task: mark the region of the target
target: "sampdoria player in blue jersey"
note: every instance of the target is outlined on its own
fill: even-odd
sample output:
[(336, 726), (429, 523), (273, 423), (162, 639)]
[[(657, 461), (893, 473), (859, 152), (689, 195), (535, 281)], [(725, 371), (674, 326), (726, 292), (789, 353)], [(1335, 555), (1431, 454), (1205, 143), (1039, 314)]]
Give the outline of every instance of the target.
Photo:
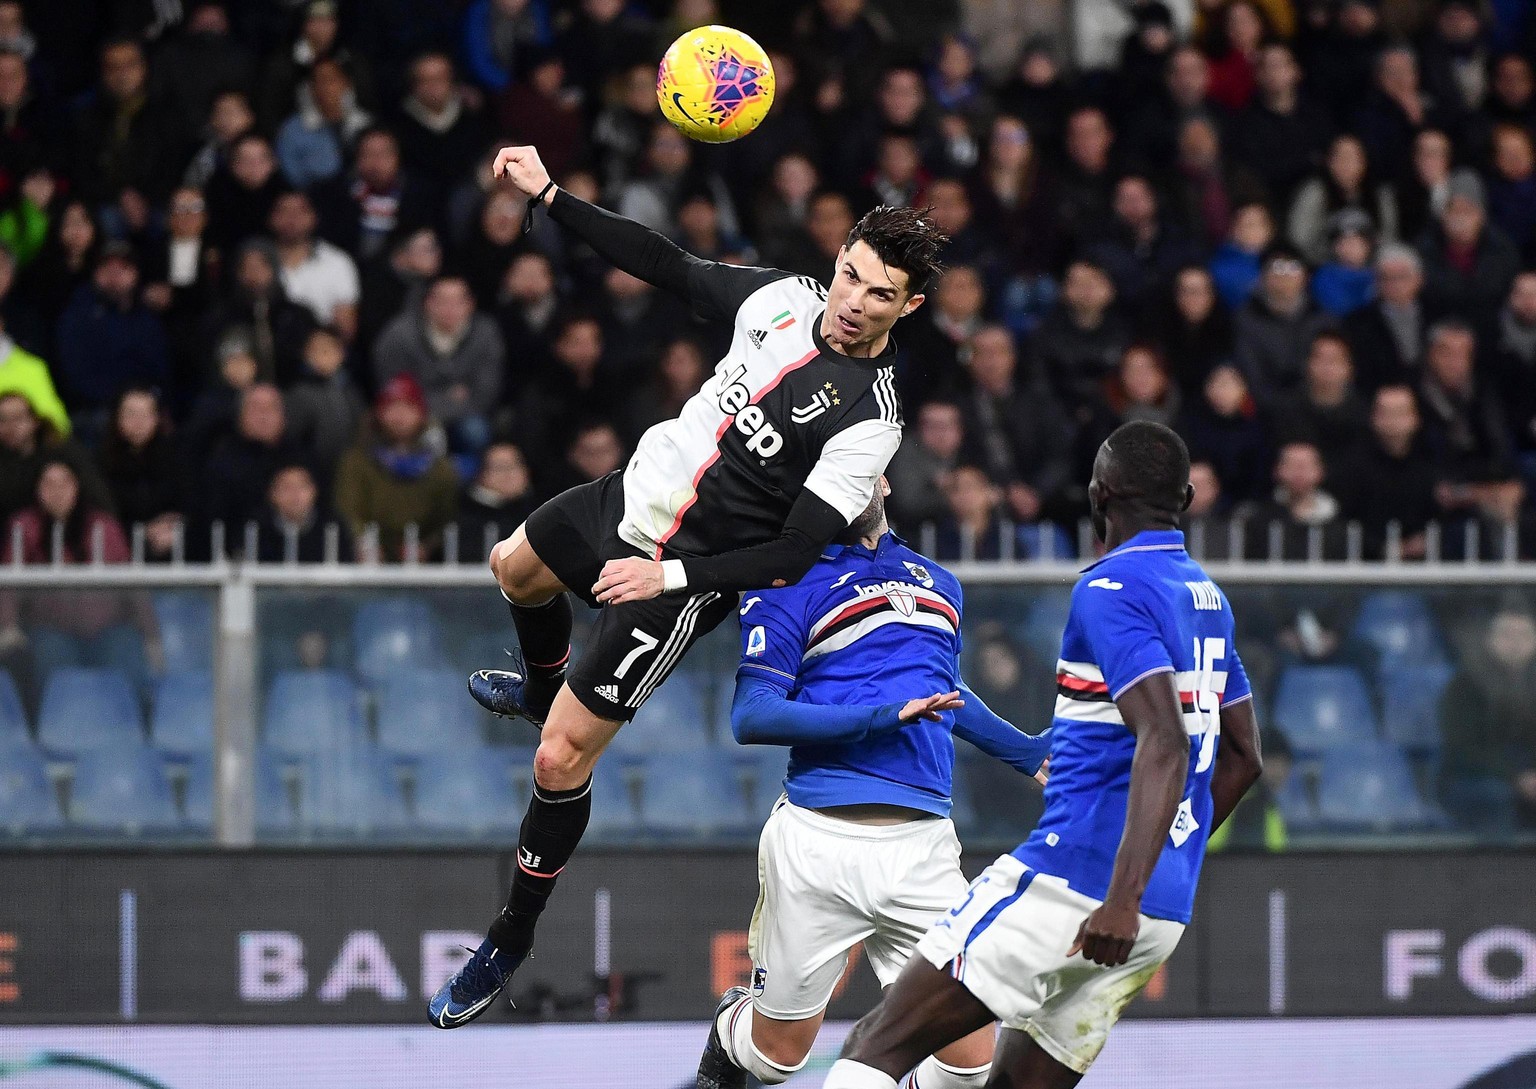
[(1178, 518), (1192, 500), (1188, 452), (1179, 436), (1164, 426), (1139, 421), (1119, 428), (1099, 449), (1089, 490), (1095, 528), (1109, 550), (1076, 584), (1062, 646), (1045, 812), (1029, 840), (991, 866), (919, 942), (916, 955), (874, 1011), (859, 1023), (826, 1081), (827, 1089), (890, 1089), (925, 1056), (997, 1019), (1003, 1026), (989, 1084), (1020, 1089), (1062, 1089), (1076, 1085), (1099, 1053), (1114, 1022), (1172, 952), (1189, 921), (1207, 836), (1223, 822), (1260, 773), (1260, 752), (1249, 684), (1233, 643), (1233, 618), (1227, 599), (1185, 551)]
[[(1028, 775), (1039, 773), (1050, 737), (1031, 737), (997, 716), (963, 686), (959, 674), (961, 587), (954, 577), (888, 532), (883, 501), (889, 489), (882, 476), (868, 507), (796, 585), (745, 594), (740, 606), (743, 646), (731, 722), (738, 742), (792, 746), (785, 796), (775, 805), (762, 834), (759, 853), (760, 895), (750, 933), (754, 989), (731, 988), (720, 1003), (699, 1071), (698, 1089), (741, 1089), (749, 1071), (765, 1084), (780, 1084), (803, 1067), (850, 952), (861, 941), (882, 986), (897, 978), (923, 934), (965, 890), (958, 842), (950, 816), (955, 734)], [(977, 1089), (985, 1083), (995, 1039), (990, 1023), (925, 1059), (917, 1074), (922, 1089)]]

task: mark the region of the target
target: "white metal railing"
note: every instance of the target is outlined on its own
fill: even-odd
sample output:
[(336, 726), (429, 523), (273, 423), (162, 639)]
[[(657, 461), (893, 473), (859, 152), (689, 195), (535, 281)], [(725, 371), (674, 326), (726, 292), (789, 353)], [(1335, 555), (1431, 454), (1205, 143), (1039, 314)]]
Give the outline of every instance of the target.
[[(483, 562), (421, 561), (419, 551), (397, 564), (339, 562), (339, 547), (329, 549), (323, 563), (299, 564), (291, 550), (288, 562), (262, 563), (228, 559), (219, 547), (210, 562), (188, 563), (183, 542), (167, 563), (148, 563), (138, 542), (129, 563), (107, 564), (99, 535), (89, 562), (64, 564), (62, 542), (55, 537), (51, 564), (0, 563), (0, 588), (32, 592), (60, 589), (156, 590), (202, 588), (215, 595), (215, 833), (218, 844), (235, 848), (254, 843), (255, 811), (253, 784), (258, 742), (257, 715), (258, 699), (256, 606), (258, 591), (270, 588), (397, 589), (491, 589), (490, 574)], [(1234, 585), (1292, 585), (1433, 587), (1448, 585), (1499, 588), (1536, 584), (1536, 563), (1518, 562), (1513, 545), (1496, 561), (1445, 561), (1436, 547), (1424, 561), (1407, 561), (1394, 549), (1381, 561), (1365, 561), (1358, 554), (1340, 561), (1281, 562), (1267, 559), (1212, 562), (1205, 566), (1216, 582)], [(962, 582), (974, 585), (1070, 586), (1086, 561), (1073, 558), (1013, 559), (998, 561), (962, 560), (945, 564)], [(220, 527), (215, 527), (213, 545), (224, 540)], [(1430, 545), (1441, 535), (1431, 532)]]

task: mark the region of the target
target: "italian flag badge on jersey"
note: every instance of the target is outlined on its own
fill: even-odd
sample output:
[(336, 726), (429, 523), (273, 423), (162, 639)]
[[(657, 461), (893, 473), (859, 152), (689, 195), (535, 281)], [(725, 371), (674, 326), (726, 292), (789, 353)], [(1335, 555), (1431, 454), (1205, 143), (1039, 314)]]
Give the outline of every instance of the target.
[(789, 311), (785, 311), (771, 319), (774, 329), (782, 330), (795, 324), (796, 320)]

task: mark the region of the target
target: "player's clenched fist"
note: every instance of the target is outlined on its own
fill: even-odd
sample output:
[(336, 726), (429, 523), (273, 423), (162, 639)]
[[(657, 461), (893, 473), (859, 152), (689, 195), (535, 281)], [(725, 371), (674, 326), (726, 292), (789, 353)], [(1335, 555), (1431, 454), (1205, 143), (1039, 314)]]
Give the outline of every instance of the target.
[[(531, 146), (503, 147), (498, 153), (493, 165), (493, 178), (507, 177), (522, 192), (531, 198), (541, 193), (551, 180), (535, 148)], [(546, 202), (553, 199), (553, 190), (546, 197)]]
[(1069, 958), (1081, 951), (1087, 960), (1105, 967), (1116, 967), (1127, 962), (1140, 930), (1139, 912), (1136, 908), (1105, 902), (1091, 912), (1080, 927), (1076, 940), (1067, 954)]

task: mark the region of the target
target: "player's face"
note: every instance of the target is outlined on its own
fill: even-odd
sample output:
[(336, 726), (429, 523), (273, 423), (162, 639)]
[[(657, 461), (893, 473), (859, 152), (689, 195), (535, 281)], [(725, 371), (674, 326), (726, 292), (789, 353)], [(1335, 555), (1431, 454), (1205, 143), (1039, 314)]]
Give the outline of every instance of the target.
[(867, 243), (860, 241), (840, 251), (829, 291), (822, 335), (834, 349), (850, 355), (865, 354), (865, 349), (880, 346), (897, 319), (909, 313), (922, 303), (924, 296), (907, 294), (908, 277), (904, 271), (887, 266)]

